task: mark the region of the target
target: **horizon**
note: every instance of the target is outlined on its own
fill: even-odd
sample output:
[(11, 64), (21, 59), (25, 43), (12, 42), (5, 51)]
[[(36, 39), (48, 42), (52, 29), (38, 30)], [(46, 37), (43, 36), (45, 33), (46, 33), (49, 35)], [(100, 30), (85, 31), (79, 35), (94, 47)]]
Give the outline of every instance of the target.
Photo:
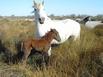
[[(91, 15), (89, 16), (103, 15), (103, 7), (102, 5), (103, 1), (101, 0), (100, 1), (88, 0), (82, 1), (84, 0), (76, 0), (78, 1), (74, 0), (68, 0), (70, 1), (64, 0), (44, 0), (44, 4), (46, 12), (48, 15), (52, 15), (52, 14), (56, 16), (65, 16), (74, 14), (77, 15)], [(35, 14), (31, 13), (33, 10), (32, 5), (33, 7), (33, 0), (13, 0), (9, 1), (5, 0), (2, 0), (0, 3), (0, 16), (13, 16), (11, 15), (18, 16), (31, 16)], [(43, 0), (36, 0), (38, 3), (38, 1), (40, 2)]]

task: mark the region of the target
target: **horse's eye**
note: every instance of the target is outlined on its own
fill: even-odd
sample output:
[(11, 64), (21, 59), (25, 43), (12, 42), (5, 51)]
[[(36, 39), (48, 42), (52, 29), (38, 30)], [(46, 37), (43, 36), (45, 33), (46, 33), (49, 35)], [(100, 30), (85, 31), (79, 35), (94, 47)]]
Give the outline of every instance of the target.
[(33, 9), (36, 11), (37, 11), (37, 9)]

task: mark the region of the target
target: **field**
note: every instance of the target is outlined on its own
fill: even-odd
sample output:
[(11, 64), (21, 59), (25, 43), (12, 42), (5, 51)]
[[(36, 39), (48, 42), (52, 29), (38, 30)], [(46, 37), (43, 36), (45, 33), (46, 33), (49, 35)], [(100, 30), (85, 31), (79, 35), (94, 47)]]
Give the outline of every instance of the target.
[[(83, 25), (81, 25), (81, 37), (79, 41), (72, 41), (72, 39), (67, 41), (64, 43), (56, 47), (53, 47), (52, 50), (52, 55), (50, 59), (50, 66), (45, 67), (42, 69), (38, 66), (36, 65), (35, 60), (38, 56), (37, 55), (33, 55), (29, 57), (27, 65), (25, 67), (18, 62), (19, 59), (14, 58), (16, 57), (16, 54), (18, 54), (20, 50), (20, 42), (24, 39), (30, 37), (34, 37), (35, 32), (35, 23), (30, 21), (18, 20), (11, 20), (3, 19), (1, 20), (0, 21), (0, 77), (103, 77), (103, 27), (98, 27), (94, 29), (91, 30), (87, 28)], [(15, 61), (14, 61), (15, 59), (17, 60)]]

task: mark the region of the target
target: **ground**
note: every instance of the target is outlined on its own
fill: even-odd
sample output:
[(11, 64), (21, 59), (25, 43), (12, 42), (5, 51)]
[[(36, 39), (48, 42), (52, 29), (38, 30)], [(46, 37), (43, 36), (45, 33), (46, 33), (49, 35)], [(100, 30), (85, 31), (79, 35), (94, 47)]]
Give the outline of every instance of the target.
[[(0, 21), (0, 77), (103, 77), (103, 34), (103, 28), (89, 29), (82, 25), (81, 26), (81, 37), (78, 45), (78, 41), (75, 41), (69, 40), (62, 44), (56, 47), (53, 47), (52, 50), (52, 54), (50, 60), (50, 65), (43, 68), (39, 67), (36, 63), (36, 60), (41, 58), (40, 57), (40, 56), (35, 55), (31, 55), (29, 58), (26, 66), (23, 66), (20, 62), (16, 62), (12, 63), (12, 61), (16, 58), (14, 58), (17, 53), (18, 53), (20, 49), (20, 45), (19, 43), (24, 39), (29, 37), (33, 37), (34, 39), (35, 31), (35, 23), (32, 21), (18, 20), (10, 21), (12, 20), (3, 19), (1, 20)], [(9, 57), (11, 58), (9, 59), (11, 60), (7, 61)]]

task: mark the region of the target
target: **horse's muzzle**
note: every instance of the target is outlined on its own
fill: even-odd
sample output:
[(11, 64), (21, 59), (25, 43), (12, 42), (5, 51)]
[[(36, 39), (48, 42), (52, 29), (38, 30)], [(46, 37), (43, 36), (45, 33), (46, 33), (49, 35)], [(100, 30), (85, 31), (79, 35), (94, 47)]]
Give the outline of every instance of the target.
[(39, 18), (39, 20), (40, 24), (44, 24), (45, 18), (43, 17), (41, 18)]

